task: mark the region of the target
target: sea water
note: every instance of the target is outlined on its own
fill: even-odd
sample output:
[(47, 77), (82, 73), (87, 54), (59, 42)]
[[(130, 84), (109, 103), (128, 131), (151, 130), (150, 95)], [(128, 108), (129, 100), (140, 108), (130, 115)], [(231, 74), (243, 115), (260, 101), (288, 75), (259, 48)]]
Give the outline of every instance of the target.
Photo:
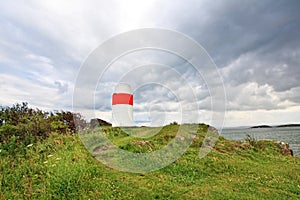
[(294, 156), (299, 156), (300, 154), (300, 127), (273, 127), (271, 128), (225, 128), (221, 131), (221, 135), (230, 140), (243, 140), (245, 139), (247, 134), (254, 138), (258, 140), (269, 140), (280, 141), (288, 143), (291, 149), (293, 150)]

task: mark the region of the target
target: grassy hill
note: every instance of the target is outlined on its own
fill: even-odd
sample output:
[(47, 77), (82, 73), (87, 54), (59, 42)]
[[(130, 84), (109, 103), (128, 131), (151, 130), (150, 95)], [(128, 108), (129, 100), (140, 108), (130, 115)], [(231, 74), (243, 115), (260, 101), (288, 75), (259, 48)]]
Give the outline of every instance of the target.
[[(147, 138), (137, 138), (126, 134), (119, 128), (106, 127), (101, 130), (95, 129), (81, 133), (81, 140), (77, 134), (60, 134), (56, 132), (51, 133), (47, 138), (29, 144), (19, 146), (16, 151), (0, 150), (0, 170), (1, 174), (0, 199), (129, 199), (300, 199), (300, 157), (284, 156), (280, 151), (279, 144), (271, 141), (257, 141), (249, 139), (245, 142), (230, 141), (220, 137), (215, 147), (203, 160), (198, 157), (200, 147), (204, 138), (208, 126), (200, 125), (193, 143), (181, 158), (164, 168), (153, 172), (141, 174), (121, 172), (110, 168), (95, 159), (82, 144), (82, 140), (90, 143), (89, 147), (92, 152), (97, 150), (97, 144), (94, 142), (100, 131), (104, 131), (107, 137), (122, 149), (133, 152), (149, 152), (157, 150), (172, 140), (178, 129), (178, 125), (174, 124), (163, 127), (157, 134)], [(134, 134), (139, 132), (143, 135), (150, 135), (154, 129), (146, 127), (130, 131)], [(15, 146), (19, 143), (10, 143)]]

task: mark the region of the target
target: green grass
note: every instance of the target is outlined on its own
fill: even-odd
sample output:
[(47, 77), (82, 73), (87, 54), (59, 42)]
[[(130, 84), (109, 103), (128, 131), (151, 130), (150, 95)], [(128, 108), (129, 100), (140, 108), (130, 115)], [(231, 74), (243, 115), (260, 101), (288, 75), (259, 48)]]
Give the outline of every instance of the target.
[[(270, 141), (257, 141), (253, 144), (231, 141), (220, 137), (217, 144), (209, 154), (201, 160), (198, 156), (200, 147), (208, 127), (201, 125), (192, 145), (182, 157), (165, 168), (149, 173), (140, 174), (121, 172), (110, 168), (95, 159), (84, 147), (80, 138), (75, 135), (66, 135), (52, 134), (49, 138), (24, 148), (20, 154), (11, 154), (2, 150), (0, 154), (0, 170), (1, 174), (0, 199), (140, 199), (300, 199), (300, 157), (285, 156), (280, 153), (278, 144)], [(158, 134), (154, 135), (153, 130), (149, 128), (130, 130), (133, 135), (128, 135), (120, 129), (107, 127), (86, 133), (82, 133), (81, 137), (92, 151), (100, 141), (98, 132), (103, 131), (108, 138), (119, 147), (132, 152), (150, 152), (159, 149), (173, 139), (178, 129), (178, 125), (170, 125), (160, 129)], [(143, 132), (144, 138), (136, 137), (138, 132)]]

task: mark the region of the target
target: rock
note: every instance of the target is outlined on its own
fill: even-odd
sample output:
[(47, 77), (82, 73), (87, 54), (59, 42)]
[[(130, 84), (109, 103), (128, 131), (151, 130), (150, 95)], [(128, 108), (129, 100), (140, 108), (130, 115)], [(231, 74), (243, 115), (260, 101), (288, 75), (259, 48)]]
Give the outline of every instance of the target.
[(111, 123), (107, 122), (106, 121), (101, 119), (95, 118), (96, 119), (91, 119), (90, 124), (90, 128), (95, 128), (99, 126), (111, 126)]
[(210, 126), (209, 125), (208, 132), (209, 132), (215, 135), (219, 136), (220, 135), (218, 129), (214, 128), (216, 127)]
[(279, 142), (280, 148), (280, 152), (284, 155), (294, 156), (293, 155), (293, 151), (289, 148), (289, 144), (284, 142), (279, 141), (278, 144)]
[(95, 147), (93, 150), (93, 152), (98, 153), (102, 153), (109, 149), (109, 147), (107, 146), (97, 146), (99, 147)]

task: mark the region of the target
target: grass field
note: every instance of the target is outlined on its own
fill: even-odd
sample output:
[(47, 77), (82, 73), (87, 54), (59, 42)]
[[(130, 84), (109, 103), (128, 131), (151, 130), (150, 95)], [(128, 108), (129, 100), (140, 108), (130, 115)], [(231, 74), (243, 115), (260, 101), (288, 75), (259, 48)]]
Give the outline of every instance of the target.
[[(22, 153), (0, 150), (0, 168), (1, 174), (0, 199), (141, 199), (300, 199), (300, 157), (285, 156), (280, 153), (278, 144), (270, 141), (255, 141), (251, 143), (230, 141), (220, 137), (214, 149), (205, 157), (201, 159), (197, 156), (208, 126), (201, 125), (198, 130), (197, 136), (191, 146), (181, 158), (162, 169), (148, 173), (128, 173), (115, 170), (106, 166), (94, 158), (81, 143), (83, 139), (93, 151), (97, 146), (97, 140), (100, 129), (81, 133), (81, 139), (76, 135), (63, 135), (54, 133), (48, 138), (23, 148)], [(178, 129), (178, 125), (169, 125), (160, 129), (158, 134), (154, 135), (152, 128), (144, 128), (137, 131), (132, 129), (132, 137), (117, 128), (106, 127), (101, 129), (111, 141), (122, 149), (133, 152), (149, 152), (157, 150), (172, 140)], [(133, 136), (144, 131), (143, 138), (137, 138)]]

